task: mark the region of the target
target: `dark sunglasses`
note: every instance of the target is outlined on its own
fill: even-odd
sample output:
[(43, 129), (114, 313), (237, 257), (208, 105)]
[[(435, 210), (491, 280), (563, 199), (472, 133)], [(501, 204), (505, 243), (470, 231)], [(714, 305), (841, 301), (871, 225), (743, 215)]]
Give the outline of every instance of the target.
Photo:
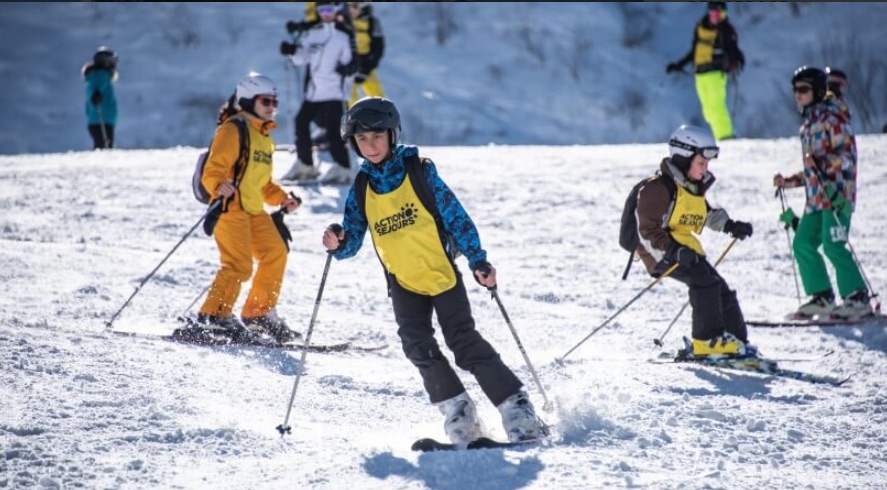
[(794, 86), (793, 88), (793, 92), (802, 94), (806, 94), (812, 92), (812, 88), (809, 86), (804, 85), (802, 86)]
[(276, 108), (278, 107), (278, 100), (275, 98), (262, 97), (258, 97), (256, 101), (266, 107), (268, 107), (272, 106)]

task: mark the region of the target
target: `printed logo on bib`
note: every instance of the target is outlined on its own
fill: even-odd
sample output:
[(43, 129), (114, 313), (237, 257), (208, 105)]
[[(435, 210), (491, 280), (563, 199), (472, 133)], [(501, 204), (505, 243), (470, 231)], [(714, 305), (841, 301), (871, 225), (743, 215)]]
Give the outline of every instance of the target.
[(268, 164), (268, 165), (272, 164), (272, 155), (270, 152), (257, 149), (253, 153), (253, 160), (257, 162), (257, 163)]
[(679, 217), (679, 224), (684, 226), (688, 226), (694, 228), (700, 228), (704, 223), (705, 219), (702, 215), (696, 214), (684, 214)]
[(382, 219), (373, 224), (376, 235), (382, 236), (402, 229), (415, 224), (418, 211), (414, 203), (408, 203), (400, 209), (401, 211), (390, 216)]

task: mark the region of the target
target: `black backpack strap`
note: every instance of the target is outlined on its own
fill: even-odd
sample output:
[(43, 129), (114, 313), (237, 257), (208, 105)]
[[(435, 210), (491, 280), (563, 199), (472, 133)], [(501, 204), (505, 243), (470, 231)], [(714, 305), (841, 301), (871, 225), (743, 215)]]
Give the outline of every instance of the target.
[(234, 118), (233, 122), (238, 129), (239, 141), (239, 155), (234, 167), (234, 185), (237, 189), (242, 178), (249, 160), (250, 152), (249, 130), (246, 125), (248, 123), (240, 117)]
[(433, 162), (427, 158), (421, 158), (417, 155), (405, 157), (406, 172), (409, 176), (414, 189), (424, 207), (430, 211), (439, 227), (443, 230), (443, 226), (442, 218), (436, 204), (433, 192), (428, 183), (426, 165), (433, 165)]
[(365, 207), (366, 205), (366, 196), (368, 181), (368, 177), (366, 173), (359, 171), (355, 177), (354, 186), (355, 196), (359, 211), (366, 220), (367, 218)]
[[(235, 117), (230, 119), (238, 130), (239, 144), (239, 153), (234, 165), (234, 180), (233, 184), (235, 189), (239, 189), (239, 185), (248, 164), (250, 153), (249, 132), (246, 121), (240, 117)], [(230, 202), (233, 198), (233, 194), (230, 199), (224, 200), (221, 207), (221, 212), (227, 212)]]

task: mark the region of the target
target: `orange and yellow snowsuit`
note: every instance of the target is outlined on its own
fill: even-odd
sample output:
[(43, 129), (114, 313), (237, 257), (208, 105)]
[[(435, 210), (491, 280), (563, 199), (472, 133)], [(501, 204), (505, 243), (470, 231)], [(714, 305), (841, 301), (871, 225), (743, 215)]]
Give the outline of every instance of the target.
[[(272, 180), (272, 162), (274, 143), (269, 133), (276, 128), (276, 123), (241, 112), (218, 127), (208, 155), (202, 180), (204, 187), (210, 191), (213, 200), (219, 197), (216, 190), (223, 182), (237, 182), (237, 190), (215, 227), (214, 235), (220, 254), (220, 266), (199, 313), (222, 317), (230, 316), (241, 289), (241, 284), (252, 277), (252, 285), (242, 309), (241, 317), (260, 317), (276, 306), (287, 262), (287, 246), (263, 205), (281, 205), (287, 197), (286, 191)], [(248, 160), (236, 177), (235, 166), (240, 155), (240, 140), (237, 127), (232, 123), (234, 118), (241, 118), (246, 121), (249, 134)], [(258, 263), (255, 276), (252, 275), (254, 258)]]

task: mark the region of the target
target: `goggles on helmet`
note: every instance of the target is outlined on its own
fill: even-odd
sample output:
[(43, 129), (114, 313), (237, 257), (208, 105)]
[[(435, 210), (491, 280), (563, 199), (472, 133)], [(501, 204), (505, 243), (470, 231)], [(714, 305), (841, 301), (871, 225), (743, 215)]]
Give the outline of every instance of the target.
[(709, 160), (718, 158), (719, 153), (719, 147), (715, 146), (699, 148), (675, 139), (671, 139), (668, 145), (683, 149), (700, 155)]
[(383, 132), (391, 128), (395, 125), (389, 112), (385, 112), (368, 109), (364, 109), (351, 114), (347, 114), (343, 117), (342, 126), (342, 132), (343, 136), (349, 136), (360, 133), (369, 132)]

